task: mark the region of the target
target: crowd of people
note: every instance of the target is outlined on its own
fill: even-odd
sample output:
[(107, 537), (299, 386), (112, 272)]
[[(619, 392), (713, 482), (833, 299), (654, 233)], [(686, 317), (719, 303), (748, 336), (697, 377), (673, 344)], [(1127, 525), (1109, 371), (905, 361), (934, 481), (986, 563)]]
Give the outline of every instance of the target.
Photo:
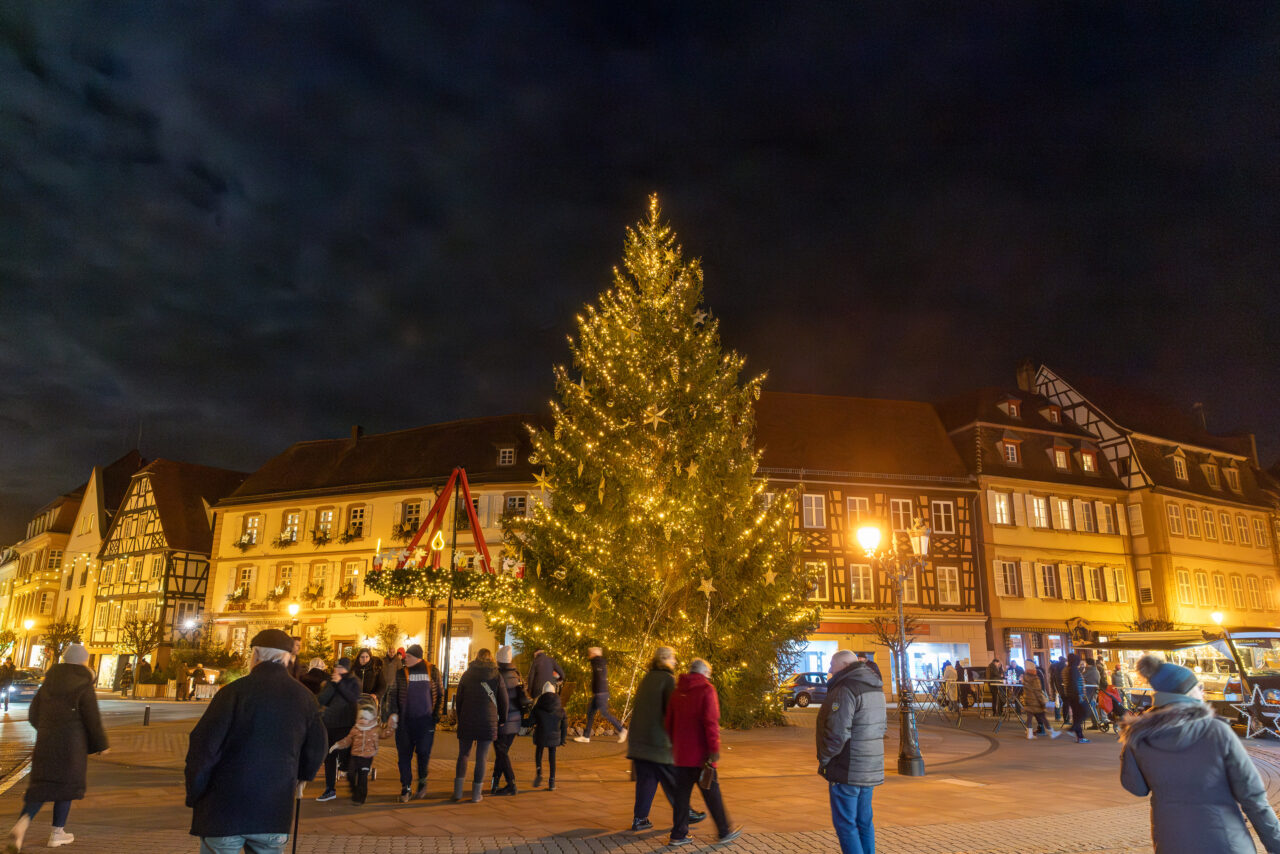
[[(367, 650), (339, 659), (322, 685), (296, 665), (297, 640), (272, 628), (252, 638), (249, 673), (219, 690), (192, 731), (185, 766), (186, 801), (202, 854), (281, 854), (296, 825), (305, 784), (324, 769), (326, 787), (317, 800), (334, 800), (339, 774), (346, 774), (354, 804), (365, 803), (379, 742), (395, 736), (403, 803), (426, 796), (427, 771), (436, 728), (445, 711), (444, 679), (415, 644), (381, 661)], [(1229, 725), (1212, 712), (1195, 671), (1148, 655), (1136, 667), (1153, 691), (1151, 709), (1128, 719), (1121, 735), (1121, 784), (1136, 796), (1152, 795), (1152, 834), (1157, 854), (1254, 851), (1246, 817), (1270, 854), (1280, 854), (1280, 828), (1257, 770)], [(633, 832), (652, 829), (651, 810), (659, 787), (671, 808), (670, 847), (692, 844), (691, 826), (711, 815), (719, 844), (736, 840), (743, 828), (730, 822), (718, 782), (720, 704), (708, 662), (695, 658), (680, 675), (674, 650), (659, 646), (636, 691), (630, 729), (608, 714), (606, 664), (599, 648), (588, 651), (593, 674), (591, 710), (604, 712), (634, 764)], [(459, 680), (453, 703), (458, 744), (452, 799), (480, 802), (486, 773), (492, 777), (491, 794), (516, 794), (516, 773), (509, 751), (517, 734), (531, 733), (535, 748), (534, 788), (541, 786), (545, 756), (548, 790), (555, 789), (556, 751), (568, 741), (567, 719), (559, 696), (564, 671), (546, 651), (536, 651), (526, 679), (513, 667), (511, 647), (500, 647), (496, 656), (481, 648)], [(815, 720), (818, 772), (827, 782), (832, 822), (842, 854), (871, 854), (875, 849), (872, 794), (885, 781), (884, 754), (887, 708), (882, 677), (872, 662), (843, 649), (831, 657), (827, 694)], [(19, 852), (32, 821), (46, 802), (54, 804), (50, 849), (75, 841), (66, 827), (72, 801), (85, 797), (87, 756), (109, 752), (85, 647), (73, 643), (47, 675), (30, 705), (29, 720), (38, 733), (22, 810), (10, 833), (6, 851)], [(1004, 679), (1020, 685), (1029, 738), (1051, 729), (1046, 714), (1050, 696), (1061, 696), (1079, 742), (1085, 707), (1104, 691), (1128, 688), (1124, 673), (1071, 654), (1045, 672), (1033, 660), (1001, 670)], [(693, 789), (698, 789), (707, 812), (692, 809)]]

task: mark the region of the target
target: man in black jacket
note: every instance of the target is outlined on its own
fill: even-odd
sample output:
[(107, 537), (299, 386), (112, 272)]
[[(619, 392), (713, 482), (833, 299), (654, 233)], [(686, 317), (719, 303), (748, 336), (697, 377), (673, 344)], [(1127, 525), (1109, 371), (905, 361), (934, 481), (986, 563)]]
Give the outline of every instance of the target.
[(819, 762), (819, 772), (828, 782), (833, 823), (843, 854), (856, 854), (874, 850), (874, 829), (872, 819), (872, 796), (874, 787), (884, 783), (884, 753), (883, 736), (887, 726), (883, 681), (846, 649), (832, 655), (826, 696), (816, 722), (817, 757)]
[[(351, 674), (351, 660), (343, 656), (336, 663), (329, 681), (316, 698), (322, 710), (322, 719), (327, 732), (328, 742), (330, 746), (343, 739), (350, 731), (356, 722), (357, 706), (361, 689), (361, 681)], [(345, 771), (348, 764), (349, 751), (327, 752), (324, 762), (325, 776), (325, 789), (317, 799), (322, 802), (335, 799), (337, 774), (339, 770)]]
[(609, 693), (607, 663), (603, 655), (602, 648), (592, 647), (588, 649), (590, 665), (592, 669), (592, 697), (588, 707), (586, 726), (583, 734), (575, 737), (575, 742), (588, 743), (592, 734), (595, 715), (598, 711), (605, 720), (614, 726), (619, 743), (625, 743), (627, 739), (627, 729), (608, 709)]
[(526, 679), (526, 683), (534, 694), (540, 694), (542, 685), (549, 681), (556, 685), (558, 690), (565, 677), (563, 670), (556, 660), (542, 649), (537, 649), (535, 653)]
[(191, 733), (185, 767), (186, 805), (193, 808), (191, 834), (202, 838), (206, 851), (238, 851), (243, 847), (265, 854), (284, 851), (293, 817), (294, 799), (301, 796), (301, 784), (315, 777), (327, 750), (326, 734), (314, 696), (288, 673), (293, 643), (286, 633), (270, 628), (252, 638), (251, 673), (221, 688)]
[(421, 645), (413, 644), (405, 650), (404, 665), (395, 671), (394, 680), (388, 679), (389, 687), (384, 708), (388, 726), (395, 734), (401, 790), (400, 802), (407, 802), (415, 795), (411, 788), (413, 759), (417, 756), (418, 776), (417, 798), (425, 798), (428, 766), (433, 746), (437, 721), (444, 710), (444, 686), (439, 669), (423, 660), (423, 651)]

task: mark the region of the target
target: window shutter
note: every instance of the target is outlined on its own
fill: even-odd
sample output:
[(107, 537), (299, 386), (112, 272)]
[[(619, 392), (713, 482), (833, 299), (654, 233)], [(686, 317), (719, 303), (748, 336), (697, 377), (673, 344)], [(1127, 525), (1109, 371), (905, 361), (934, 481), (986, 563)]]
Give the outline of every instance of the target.
[(994, 583), (996, 595), (1000, 597), (1006, 597), (1010, 595), (1008, 590), (1006, 589), (1002, 562), (997, 559), (992, 561)]
[(1125, 535), (1129, 534), (1126, 510), (1124, 504), (1116, 504), (1116, 511), (1117, 529), (1120, 534)]
[(1055, 496), (1050, 496), (1046, 498), (1050, 519), (1050, 525), (1053, 530), (1061, 530), (1062, 528), (1058, 510), (1058, 505), (1059, 499)]
[(1035, 507), (1035, 496), (1028, 494), (1024, 495), (1027, 524), (1032, 527), (1036, 526)]
[(1024, 527), (1027, 523), (1026, 510), (1026, 495), (1022, 493), (1014, 493), (1012, 497), (1012, 505), (1015, 525)]
[(1023, 587), (1022, 592), (1023, 596), (1027, 598), (1038, 598), (1038, 594), (1037, 587), (1034, 575), (1034, 570), (1031, 562), (1025, 560), (1020, 562), (1022, 583)]
[(1151, 574), (1150, 570), (1139, 570), (1136, 574), (1136, 579), (1138, 590), (1138, 602), (1141, 604), (1152, 604), (1154, 600), (1151, 581)]
[(1085, 530), (1084, 523), (1085, 516), (1084, 511), (1084, 502), (1078, 499), (1072, 499), (1073, 514), (1076, 530), (1082, 531)]
[(989, 520), (992, 524), (996, 521), (997, 517), (996, 505), (997, 501), (996, 494), (994, 490), (988, 490), (987, 495), (989, 516)]
[(1102, 567), (1101, 572), (1103, 577), (1105, 590), (1105, 599), (1109, 602), (1114, 602), (1118, 601), (1117, 593), (1115, 583), (1114, 570), (1109, 567)]
[(394, 503), (393, 516), (393, 524), (402, 524), (404, 520), (403, 503), (399, 501)]
[(1085, 598), (1089, 601), (1094, 601), (1098, 599), (1098, 592), (1095, 588), (1095, 577), (1091, 567), (1084, 566), (1080, 568), (1083, 573), (1085, 592)]
[(1098, 532), (1106, 532), (1105, 525), (1105, 515), (1104, 502), (1100, 501), (1094, 501), (1096, 527)]
[(1057, 576), (1060, 595), (1063, 600), (1074, 600), (1074, 595), (1069, 564), (1059, 564), (1055, 565), (1055, 571)]
[(1144, 522), (1142, 512), (1142, 508), (1140, 504), (1129, 504), (1127, 507), (1129, 525), (1131, 532), (1134, 536), (1143, 536), (1145, 532)]

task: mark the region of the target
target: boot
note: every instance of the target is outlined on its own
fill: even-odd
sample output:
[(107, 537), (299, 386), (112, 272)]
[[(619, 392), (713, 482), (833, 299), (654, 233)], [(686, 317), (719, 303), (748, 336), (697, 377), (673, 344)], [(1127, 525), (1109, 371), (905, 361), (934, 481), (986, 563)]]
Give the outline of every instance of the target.
[(554, 791), (556, 788), (556, 783), (555, 778), (551, 777), (553, 778), (549, 778), (547, 788), (548, 791)]
[(463, 800), (463, 790), (465, 782), (465, 778), (457, 777), (454, 781), (454, 786), (452, 800), (456, 802)]
[(17, 854), (21, 848), (31, 820), (26, 814), (20, 816), (13, 826), (9, 834), (8, 845), (7, 851)]
[(490, 795), (498, 795), (500, 791), (500, 783), (499, 778), (495, 777), (492, 780)]
[(416, 792), (414, 796), (415, 799), (425, 799), (427, 794), (427, 782), (426, 778), (419, 778)]
[(516, 782), (511, 782), (504, 787), (498, 790), (497, 794), (501, 795), (514, 796), (518, 793)]
[(478, 803), (482, 801), (482, 797), (483, 783), (476, 783), (472, 785), (471, 802), (474, 803)]
[(1035, 740), (1035, 731), (1031, 728), (1027, 728), (1026, 733), (1027, 731), (1027, 740)]
[(54, 848), (69, 844), (74, 841), (74, 835), (65, 831), (63, 827), (53, 827), (51, 834), (48, 840), (47, 847)]
[(536, 789), (542, 784), (543, 776), (540, 768), (536, 770), (535, 776), (532, 783), (532, 787)]

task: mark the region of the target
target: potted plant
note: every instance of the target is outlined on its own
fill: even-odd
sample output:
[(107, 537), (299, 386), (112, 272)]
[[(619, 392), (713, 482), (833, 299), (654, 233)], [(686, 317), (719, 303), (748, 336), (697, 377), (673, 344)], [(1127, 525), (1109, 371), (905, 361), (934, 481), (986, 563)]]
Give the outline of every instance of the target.
[(299, 598), (304, 602), (313, 607), (324, 597), (324, 584), (317, 584), (306, 588), (301, 594)]
[(266, 596), (266, 602), (270, 605), (274, 605), (283, 600), (289, 598), (290, 594), (290, 585), (283, 584), (269, 590)]
[(356, 592), (354, 588), (354, 584), (350, 582), (341, 586), (334, 595), (335, 600), (345, 607), (357, 596)]
[(242, 585), (234, 590), (227, 598), (228, 604), (240, 604), (247, 603), (249, 599), (249, 592), (247, 586)]
[(239, 537), (234, 543), (233, 545), (242, 552), (246, 551), (254, 545), (252, 536), (247, 532)]
[(413, 526), (406, 524), (397, 524), (392, 527), (391, 541), (408, 541), (413, 537), (417, 530), (417, 526)]
[(331, 539), (329, 531), (318, 528), (312, 531), (312, 541), (314, 545), (321, 546), (329, 543)]
[(353, 540), (358, 539), (360, 535), (354, 533), (349, 529), (348, 529), (338, 536), (338, 543), (345, 544), (352, 542)]
[(272, 545), (277, 548), (286, 548), (297, 543), (297, 531), (283, 531), (276, 537), (272, 540)]

